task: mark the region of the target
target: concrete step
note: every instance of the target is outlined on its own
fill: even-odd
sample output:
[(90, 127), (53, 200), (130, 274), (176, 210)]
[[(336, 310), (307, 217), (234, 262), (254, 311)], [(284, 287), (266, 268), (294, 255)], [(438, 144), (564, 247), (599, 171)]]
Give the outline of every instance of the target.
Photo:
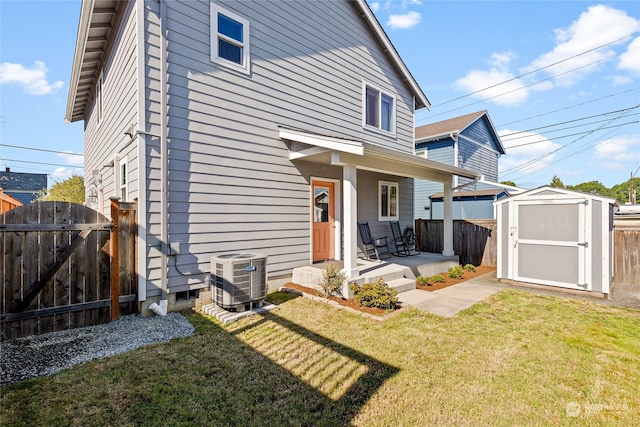
[(388, 286), (396, 290), (396, 292), (400, 294), (400, 293), (416, 289), (416, 283), (415, 279), (405, 278), (396, 279), (392, 280), (386, 282)]

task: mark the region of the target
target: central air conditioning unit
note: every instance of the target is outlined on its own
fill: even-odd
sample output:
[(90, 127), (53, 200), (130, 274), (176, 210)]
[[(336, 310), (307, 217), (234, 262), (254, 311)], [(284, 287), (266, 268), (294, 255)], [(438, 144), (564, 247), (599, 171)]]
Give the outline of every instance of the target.
[(215, 255), (211, 257), (212, 291), (213, 302), (224, 309), (232, 309), (238, 311), (260, 306), (267, 295), (266, 265), (268, 260), (266, 255), (247, 253), (237, 253), (233, 254)]

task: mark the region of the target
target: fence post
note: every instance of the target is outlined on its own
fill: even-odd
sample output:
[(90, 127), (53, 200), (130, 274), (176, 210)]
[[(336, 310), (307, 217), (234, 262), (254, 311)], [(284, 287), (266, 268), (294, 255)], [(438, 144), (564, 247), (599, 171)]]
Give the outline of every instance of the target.
[(119, 211), (119, 197), (110, 197), (111, 219), (112, 226), (110, 240), (111, 264), (111, 321), (116, 320), (120, 318), (119, 299), (120, 284), (119, 277), (119, 237), (118, 233)]

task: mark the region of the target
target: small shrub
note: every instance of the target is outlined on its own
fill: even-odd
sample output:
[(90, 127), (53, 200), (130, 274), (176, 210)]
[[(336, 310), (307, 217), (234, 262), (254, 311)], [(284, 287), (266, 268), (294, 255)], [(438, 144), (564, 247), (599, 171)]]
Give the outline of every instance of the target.
[(429, 280), (434, 283), (441, 283), (445, 282), (445, 277), (439, 274), (431, 277)]
[(416, 278), (416, 284), (422, 286), (427, 286), (430, 284), (429, 281), (429, 277), (425, 276), (420, 276)]
[(323, 273), (323, 277), (316, 282), (321, 288), (324, 295), (327, 296), (337, 295), (338, 296), (342, 296), (342, 287), (346, 277), (345, 273), (334, 264), (327, 264)]
[(474, 265), (470, 264), (467, 264), (462, 268), (467, 271), (476, 272), (476, 267)]
[(447, 274), (449, 278), (455, 279), (459, 279), (463, 277), (464, 273), (464, 268), (463, 270), (462, 266), (458, 265), (459, 266), (448, 268)]
[(352, 284), (351, 289), (354, 295), (354, 298), (361, 306), (366, 307), (379, 308), (385, 310), (390, 310), (394, 309), (398, 301), (397, 292), (386, 284), (382, 278), (373, 283), (366, 283), (362, 285)]

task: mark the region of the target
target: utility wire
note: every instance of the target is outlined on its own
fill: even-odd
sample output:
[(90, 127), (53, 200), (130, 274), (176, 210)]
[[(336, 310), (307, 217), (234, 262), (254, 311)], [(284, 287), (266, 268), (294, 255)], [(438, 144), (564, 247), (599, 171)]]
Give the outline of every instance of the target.
[(60, 154), (78, 156), (84, 156), (84, 154), (80, 153), (67, 152), (52, 150), (37, 148), (31, 147), (21, 146), (6, 144), (0, 144), (0, 146), (28, 150), (53, 153)]
[[(511, 174), (519, 170), (521, 170), (563, 149), (568, 147), (601, 129), (605, 127), (605, 125), (602, 125), (586, 134), (562, 146), (543, 155), (530, 160), (518, 166), (509, 169), (502, 172), (506, 175)], [(607, 123), (613, 122), (625, 116), (627, 112), (624, 112), (616, 117), (611, 119)]]
[(566, 58), (556, 62), (534, 70), (509, 79), (499, 83), (494, 84), (485, 88), (481, 89), (475, 91), (433, 106), (433, 107), (437, 107), (462, 99), (510, 82), (535, 73), (554, 66), (567, 61), (588, 53), (592, 52), (630, 37), (634, 34), (632, 33), (623, 37), (605, 44), (596, 47)]
[(3, 158), (2, 161), (15, 162), (27, 163), (32, 164), (37, 164), (55, 166), (70, 167), (68, 168), (82, 169), (85, 167), (81, 166), (76, 166), (65, 164), (60, 164), (44, 162), (29, 161), (23, 160), (11, 159)]
[(613, 97), (621, 95), (638, 90), (640, 90), (640, 87), (637, 87), (619, 92), (590, 100), (570, 106), (548, 112), (510, 122), (498, 125), (496, 127), (502, 127), (521, 122), (541, 117), (570, 109), (600, 101)]
[(500, 97), (544, 82), (570, 73), (577, 70), (611, 59), (612, 58), (603, 58), (592, 62), (549, 77), (541, 80), (536, 81), (494, 96), (490, 97), (468, 104), (445, 111), (437, 114), (431, 117), (436, 117), (455, 111), (471, 106), (475, 105)]
[[(552, 141), (578, 135), (587, 134), (594, 132), (594, 130), (589, 130), (565, 135), (552, 138), (548, 138), (510, 146), (504, 148), (508, 149), (506, 150), (519, 147), (531, 145), (548, 141)], [(606, 127), (601, 127), (595, 130), (600, 130), (613, 129), (617, 128), (631, 124), (635, 124), (640, 123), (640, 121), (636, 120), (634, 121), (628, 122)], [(517, 139), (522, 137), (518, 137)]]
[[(640, 107), (640, 104), (635, 106), (617, 110), (611, 111), (604, 113), (593, 115), (580, 118), (543, 126), (534, 128), (527, 129), (506, 134), (500, 135), (501, 139), (505, 138), (510, 140), (515, 138), (508, 138), (514, 135), (534, 131), (557, 126), (564, 124), (573, 123), (597, 117), (604, 116), (620, 112), (636, 109)], [(561, 129), (566, 129), (574, 127), (587, 126), (585, 125), (607, 121), (602, 119), (602, 121), (598, 121), (565, 128)]]

